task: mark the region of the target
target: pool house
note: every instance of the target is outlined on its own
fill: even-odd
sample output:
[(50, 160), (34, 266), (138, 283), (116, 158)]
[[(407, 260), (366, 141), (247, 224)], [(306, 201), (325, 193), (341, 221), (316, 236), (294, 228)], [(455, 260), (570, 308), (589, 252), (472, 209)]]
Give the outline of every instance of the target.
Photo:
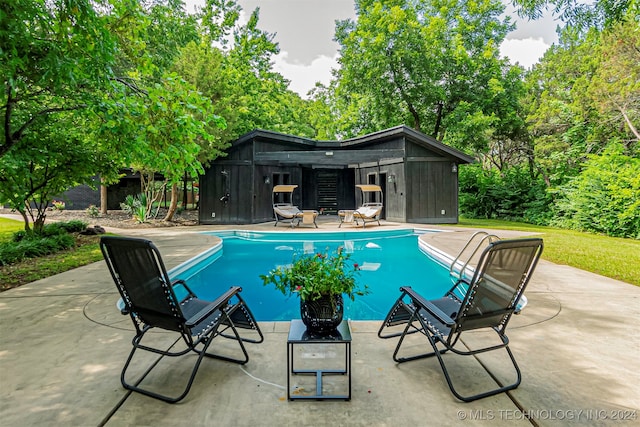
[(471, 157), (407, 126), (402, 125), (355, 138), (339, 141), (320, 141), (264, 130), (255, 130), (238, 138), (227, 151), (227, 156), (213, 161), (200, 180), (199, 220), (201, 224), (249, 224), (273, 221), (272, 192), (274, 186), (283, 184), (298, 185), (291, 202), (301, 208), (317, 210), (323, 214), (336, 214), (339, 209), (355, 209), (364, 202), (355, 186), (359, 184), (374, 184), (382, 187), (384, 208), (381, 218), (396, 222), (443, 224), (458, 223), (458, 167), (473, 162)]

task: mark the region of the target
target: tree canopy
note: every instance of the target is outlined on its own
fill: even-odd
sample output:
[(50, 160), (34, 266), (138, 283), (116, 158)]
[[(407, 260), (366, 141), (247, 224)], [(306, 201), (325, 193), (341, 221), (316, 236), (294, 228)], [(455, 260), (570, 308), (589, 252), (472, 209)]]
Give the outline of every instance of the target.
[(517, 80), (513, 81), (509, 64), (499, 58), (498, 48), (507, 33), (513, 27), (508, 18), (501, 18), (504, 7), (500, 1), (487, 0), (478, 2), (397, 0), (393, 1), (357, 0), (356, 5), (358, 16), (356, 21), (349, 20), (337, 22), (336, 39), (340, 45), (340, 66), (332, 87), (333, 112), (340, 123), (340, 132), (346, 136), (356, 135), (403, 123), (455, 145), (460, 143), (459, 133), (464, 133), (468, 138), (470, 129), (477, 130), (477, 140), (471, 143), (478, 147), (486, 147), (487, 141), (484, 135), (499, 112), (510, 113), (491, 109), (491, 104), (502, 103), (506, 106), (510, 102), (499, 100)]

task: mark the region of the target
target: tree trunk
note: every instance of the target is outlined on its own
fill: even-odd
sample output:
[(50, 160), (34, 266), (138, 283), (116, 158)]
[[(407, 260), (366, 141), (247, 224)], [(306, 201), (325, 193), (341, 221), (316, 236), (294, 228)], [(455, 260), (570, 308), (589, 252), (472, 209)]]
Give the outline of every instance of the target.
[(439, 101), (437, 105), (437, 113), (436, 122), (434, 130), (434, 135), (433, 135), (435, 139), (439, 140), (439, 136), (440, 128), (442, 120), (443, 108), (444, 105), (442, 101)]
[(176, 183), (175, 183), (171, 185), (171, 197), (169, 207), (166, 215), (164, 219), (162, 220), (167, 221), (172, 221), (175, 213), (177, 209), (178, 197), (178, 187)]
[(28, 215), (27, 215), (26, 211), (20, 210), (19, 211), (19, 212), (23, 218), (24, 222), (24, 226), (25, 232), (30, 233), (31, 231), (31, 229)]
[(108, 207), (107, 206), (108, 202), (107, 195), (107, 187), (104, 183), (104, 181), (101, 177), (100, 194), (100, 213), (103, 215), (107, 215), (108, 211)]

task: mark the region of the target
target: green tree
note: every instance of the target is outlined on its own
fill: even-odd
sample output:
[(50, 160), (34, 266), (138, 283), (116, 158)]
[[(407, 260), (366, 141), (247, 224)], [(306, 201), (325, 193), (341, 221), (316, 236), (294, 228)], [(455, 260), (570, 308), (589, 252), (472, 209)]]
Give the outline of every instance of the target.
[(111, 68), (115, 45), (105, 25), (105, 17), (97, 13), (93, 6), (99, 3), (87, 0), (10, 0), (1, 0), (0, 5), (0, 71), (3, 77), (3, 101), (0, 109), (4, 115), (2, 137), (0, 144), (0, 156), (4, 155), (29, 132), (36, 133), (45, 120), (60, 113), (84, 108), (93, 100), (96, 90), (108, 86), (112, 77)]
[[(273, 40), (273, 35), (259, 29), (259, 9), (253, 10), (246, 25), (239, 25), (239, 8), (234, 1), (209, 0), (202, 12), (205, 37), (201, 43), (192, 43), (182, 50), (182, 55), (175, 65), (175, 70), (211, 100), (215, 109), (227, 122), (227, 128), (215, 135), (223, 143), (228, 143), (241, 135), (258, 128), (305, 136), (313, 136), (313, 130), (309, 124), (306, 104), (298, 95), (287, 89), (288, 81), (272, 70), (273, 56), (279, 52), (279, 47)], [(202, 160), (206, 162), (214, 158), (204, 150)]]
[[(460, 132), (475, 140), (466, 139), (464, 145), (476, 148), (486, 147), (488, 134), (498, 112), (492, 110), (492, 99), (504, 93), (505, 78), (511, 71), (507, 62), (499, 58), (498, 46), (512, 26), (508, 19), (499, 18), (505, 7), (498, 1), (461, 2), (450, 0), (417, 2), (405, 0), (360, 0), (355, 3), (358, 14), (357, 21), (348, 20), (337, 22), (336, 39), (340, 44), (341, 69), (336, 72), (336, 84), (332, 87), (333, 99), (332, 112), (337, 115), (342, 133), (351, 136), (403, 123), (441, 139), (459, 142)], [(463, 131), (464, 127), (476, 130), (473, 134)]]
[[(85, 134), (86, 118), (77, 111), (58, 112), (55, 118), (51, 117), (42, 120), (36, 132), (29, 132), (19, 139), (8, 153), (0, 159), (0, 173), (4, 177), (0, 191), (1, 200), (20, 212), (24, 219), (26, 231), (31, 231), (30, 221), (33, 225), (33, 231), (40, 232), (44, 226), (47, 208), (53, 197), (65, 191), (71, 186), (88, 183), (88, 177), (92, 177), (108, 159), (106, 153), (97, 151)], [(46, 150), (40, 140), (33, 140), (36, 138), (46, 141)]]
[(553, 14), (561, 19), (566, 25), (566, 27), (579, 32), (585, 32), (593, 28), (602, 29), (622, 20), (630, 12), (638, 16), (640, 4), (637, 0), (603, 0), (587, 1), (565, 0), (513, 0), (513, 3), (518, 9), (519, 14), (530, 19), (537, 19), (541, 17), (545, 11), (551, 8)]
[(3, 100), (0, 107), (4, 117), (0, 149), (0, 204), (7, 204), (21, 213), (25, 221), (25, 230), (30, 231), (29, 216), (38, 231), (44, 223), (46, 209), (51, 197), (78, 183), (91, 183), (91, 177), (98, 171), (97, 162), (104, 159), (101, 154), (93, 151), (84, 134), (88, 124), (83, 112), (95, 103), (101, 92), (111, 87), (114, 81), (112, 67), (116, 44), (108, 30), (106, 16), (97, 12), (97, 8), (108, 7), (107, 3), (84, 0), (16, 0), (8, 1), (2, 0), (0, 12), (0, 72), (3, 77)]
[(612, 144), (600, 155), (590, 155), (588, 160), (584, 163), (581, 173), (564, 186), (561, 195), (556, 202), (557, 216), (555, 223), (565, 227), (602, 233), (612, 236), (623, 237), (629, 237), (640, 239), (640, 159), (623, 155), (624, 147), (620, 144)]
[(640, 140), (640, 74), (640, 33), (637, 23), (630, 17), (612, 26), (601, 34), (600, 41), (594, 55), (599, 64), (593, 78), (590, 82), (587, 92), (601, 116), (611, 126), (618, 129), (626, 129), (627, 132), (619, 132), (619, 138), (632, 153)]
[[(153, 203), (158, 201), (168, 184), (171, 188), (171, 200), (165, 220), (171, 220), (177, 208), (177, 182), (186, 176), (196, 176), (202, 169), (201, 164), (193, 156), (204, 148), (210, 156), (220, 155), (222, 146), (212, 138), (211, 132), (224, 124), (224, 120), (214, 114), (209, 102), (199, 94), (183, 79), (172, 72), (184, 46), (199, 40), (197, 17), (185, 14), (183, 1), (171, 0), (156, 1), (149, 4), (120, 0), (110, 22), (113, 32), (119, 36), (123, 48), (119, 51), (117, 67), (120, 72), (121, 87), (105, 98), (102, 106), (96, 110), (102, 123), (96, 133), (97, 144), (104, 144), (121, 148), (115, 151), (120, 155), (112, 164), (116, 167), (103, 176), (106, 183), (117, 180), (117, 170), (122, 167), (134, 167), (141, 175), (141, 190), (147, 202), (145, 217), (150, 214)], [(158, 172), (165, 177), (165, 181), (158, 183), (153, 179)], [(102, 204), (104, 212), (106, 204), (105, 199)]]
[[(640, 56), (638, 52), (637, 16), (629, 13), (601, 30), (595, 27), (577, 32), (569, 27), (562, 32), (559, 44), (550, 48), (539, 63), (526, 76), (527, 94), (523, 99), (527, 114), (527, 124), (532, 148), (534, 168), (541, 174), (548, 188), (546, 192), (539, 195), (540, 205), (556, 202), (556, 224), (617, 235), (633, 235), (628, 225), (617, 219), (619, 206), (605, 206), (611, 195), (601, 189), (603, 180), (611, 178), (605, 161), (595, 161), (602, 158), (616, 163), (620, 159), (612, 155), (610, 150), (622, 143), (625, 155), (633, 157), (638, 155), (638, 121), (640, 117)], [(602, 225), (587, 225), (589, 221)], [(581, 190), (590, 193), (580, 195)], [(604, 168), (596, 173), (598, 167)]]
[[(143, 93), (126, 91), (120, 95), (118, 102), (105, 103), (105, 108), (100, 114), (105, 120), (100, 130), (102, 135), (112, 135), (120, 147), (119, 165), (133, 167), (141, 175), (141, 188), (147, 202), (145, 217), (150, 217), (154, 203), (158, 202), (167, 184), (171, 186), (172, 196), (169, 211), (164, 219), (169, 222), (177, 207), (177, 184), (185, 175), (196, 176), (204, 171), (198, 157), (202, 146), (207, 146), (211, 155), (222, 155), (221, 149), (214, 153), (215, 145), (209, 145), (213, 138), (210, 132), (212, 128), (223, 128), (225, 124), (224, 119), (214, 113), (209, 99), (197, 92), (194, 87), (175, 74), (163, 76), (162, 81), (149, 86)], [(161, 173), (166, 180), (159, 187), (155, 181), (156, 173)]]

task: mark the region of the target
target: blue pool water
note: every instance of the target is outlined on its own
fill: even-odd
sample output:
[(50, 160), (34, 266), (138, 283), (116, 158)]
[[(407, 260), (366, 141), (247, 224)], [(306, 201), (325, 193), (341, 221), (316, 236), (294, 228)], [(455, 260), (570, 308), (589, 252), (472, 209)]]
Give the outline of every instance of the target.
[(331, 251), (342, 245), (347, 252), (352, 252), (351, 261), (361, 266), (358, 282), (369, 286), (371, 293), (365, 296), (356, 297), (355, 302), (345, 298), (345, 318), (356, 320), (382, 320), (399, 294), (399, 287), (409, 285), (416, 289), (427, 299), (442, 296), (451, 286), (448, 269), (423, 253), (418, 246), (418, 235), (423, 232), (415, 230), (401, 230), (390, 232), (289, 233), (285, 232), (262, 233), (252, 232), (211, 232), (223, 239), (222, 250), (213, 250), (206, 256), (171, 270), (171, 277), (185, 279), (194, 292), (202, 299), (213, 299), (234, 284), (243, 287), (242, 295), (258, 321), (287, 321), (293, 318), (299, 318), (299, 300), (296, 296), (286, 297), (270, 285), (264, 286), (258, 275), (266, 273), (280, 265), (290, 264), (294, 253), (308, 252), (313, 253)]

